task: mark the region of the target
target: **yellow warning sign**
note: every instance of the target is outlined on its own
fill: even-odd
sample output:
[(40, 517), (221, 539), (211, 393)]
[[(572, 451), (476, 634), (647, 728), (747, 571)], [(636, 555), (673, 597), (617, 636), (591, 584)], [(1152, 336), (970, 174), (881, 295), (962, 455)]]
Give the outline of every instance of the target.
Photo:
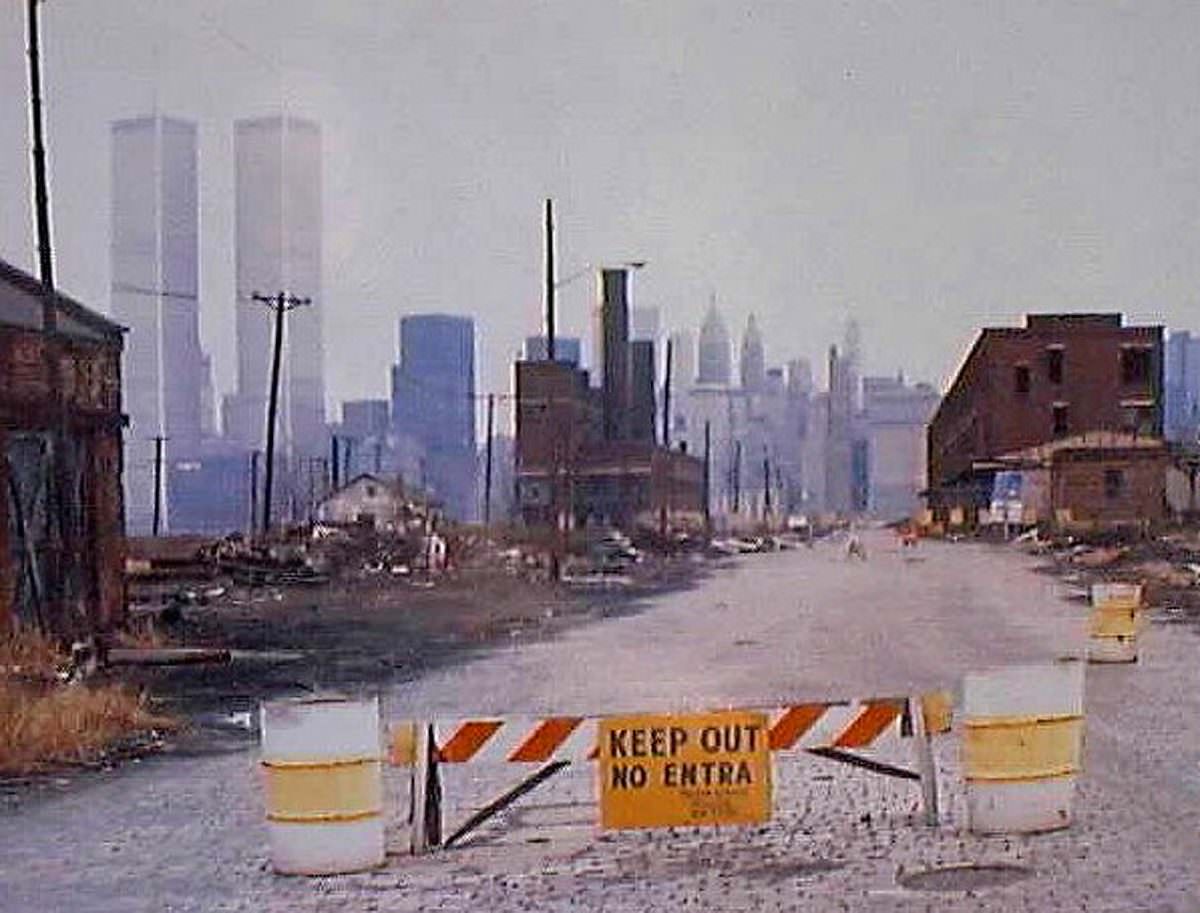
[(599, 774), (601, 825), (605, 828), (643, 828), (696, 825), (729, 825), (762, 823), (771, 816), (771, 771), (766, 714), (741, 711), (730, 711), (696, 715), (645, 715), (601, 719), (599, 729)]

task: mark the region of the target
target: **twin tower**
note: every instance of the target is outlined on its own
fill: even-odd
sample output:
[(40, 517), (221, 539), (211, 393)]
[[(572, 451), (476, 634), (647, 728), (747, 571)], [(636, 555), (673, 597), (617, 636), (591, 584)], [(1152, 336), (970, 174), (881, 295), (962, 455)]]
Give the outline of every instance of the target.
[[(127, 522), (130, 533), (148, 532), (157, 494), (153, 479), (154, 438), (164, 438), (169, 462), (195, 458), (218, 434), (210, 361), (201, 348), (199, 332), (200, 282), (199, 164), (196, 123), (157, 115), (118, 121), (112, 125), (111, 314), (128, 328), (124, 372), (124, 401), (131, 420), (126, 437)], [(313, 305), (293, 312), (288, 319), (281, 379), (278, 451), (285, 462), (323, 453), (325, 434), (322, 320), (322, 205), (321, 130), (315, 122), (293, 117), (275, 116), (236, 121), (234, 127), (235, 191), (234, 237), (235, 289), (205, 292), (209, 300), (234, 293), (238, 386), (221, 404), (224, 444), (252, 451), (264, 446), (272, 325), (268, 312), (250, 299), (253, 293), (272, 295), (281, 290), (312, 299)]]

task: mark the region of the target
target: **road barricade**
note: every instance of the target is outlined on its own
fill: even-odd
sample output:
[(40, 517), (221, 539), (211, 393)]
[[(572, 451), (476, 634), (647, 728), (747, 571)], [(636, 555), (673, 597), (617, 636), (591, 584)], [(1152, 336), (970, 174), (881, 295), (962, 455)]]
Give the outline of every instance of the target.
[(1052, 664), (1010, 667), (967, 676), (964, 685), (964, 720), (963, 763), (966, 786), (969, 830), (985, 834), (1042, 832), (1070, 826), (1075, 779), (1080, 766), (1084, 713), (1083, 704), (1084, 664), (1077, 661), (1065, 661)]
[(1092, 610), (1089, 627), (1088, 660), (1094, 663), (1132, 663), (1138, 660), (1137, 642), (1143, 592), (1141, 584), (1123, 583), (1093, 584), (1090, 592)]
[(328, 875), (359, 871), (383, 865), (384, 855), (383, 787), (378, 699), (305, 698), (270, 702), (261, 707), (261, 760), (273, 869), (280, 874)]
[[(413, 769), (413, 851), (418, 852), (440, 845), (446, 848), (571, 763), (596, 762), (601, 826), (622, 828), (751, 823), (768, 819), (771, 812), (770, 752), (798, 750), (879, 773), (921, 783), (927, 823), (937, 823), (936, 773), (928, 740), (935, 733), (949, 731), (950, 699), (943, 691), (930, 695), (719, 710), (704, 714), (655, 714), (533, 717), (513, 716), (393, 723), (390, 734), (390, 763)], [(534, 772), (474, 814), (444, 840), (440, 839), (440, 800), (439, 765), (487, 764), (538, 765)], [(859, 753), (888, 737), (914, 737), (915, 772)]]

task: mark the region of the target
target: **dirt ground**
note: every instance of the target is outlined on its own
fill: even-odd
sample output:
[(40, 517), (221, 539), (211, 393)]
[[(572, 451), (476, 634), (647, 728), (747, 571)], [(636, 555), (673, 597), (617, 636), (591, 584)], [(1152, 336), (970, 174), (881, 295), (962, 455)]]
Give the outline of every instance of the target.
[(121, 669), (122, 679), (148, 689), (158, 706), (202, 726), (254, 709), (262, 699), (278, 694), (312, 690), (348, 690), (409, 680), (430, 669), (515, 638), (541, 639), (587, 619), (637, 611), (640, 600), (656, 593), (689, 586), (704, 572), (705, 564), (694, 559), (650, 557), (634, 571), (632, 585), (620, 589), (584, 591), (519, 578), (493, 567), (463, 569), (429, 583), (380, 575), (311, 586), (263, 587), (227, 586), (225, 594), (208, 605), (188, 607), (172, 622), (155, 621), (156, 636), (174, 645), (229, 648), (233, 657), (229, 663)]

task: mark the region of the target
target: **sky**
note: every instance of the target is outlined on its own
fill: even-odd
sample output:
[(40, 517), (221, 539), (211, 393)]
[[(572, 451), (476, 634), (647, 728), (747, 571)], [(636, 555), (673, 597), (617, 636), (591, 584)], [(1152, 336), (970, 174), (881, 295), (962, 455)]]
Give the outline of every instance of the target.
[[(1122, 310), (1130, 320), (1196, 330), (1200, 183), (1200, 5), (1193, 2), (818, 2), (487, 0), (48, 0), (42, 9), (48, 137), (57, 279), (64, 290), (105, 312), (109, 309), (109, 122), (155, 109), (199, 123), (202, 335), (223, 392), (235, 386), (232, 123), (238, 118), (289, 110), (323, 125), (325, 373), (331, 415), (343, 399), (387, 396), (400, 315), (434, 310), (476, 318), (481, 392), (510, 390), (512, 357), (541, 324), (542, 200), (556, 200), (560, 277), (594, 264), (646, 259), (633, 284), (634, 305), (660, 307), (666, 327), (696, 329), (713, 294), (736, 336), (752, 311), (763, 330), (768, 365), (807, 356), (824, 382), (823, 354), (851, 315), (862, 325), (865, 370), (947, 385), (980, 326), (1016, 324), (1027, 311)], [(34, 269), (23, 1), (0, 0), (0, 257)], [(588, 334), (596, 290), (582, 279), (560, 291), (560, 333)]]

